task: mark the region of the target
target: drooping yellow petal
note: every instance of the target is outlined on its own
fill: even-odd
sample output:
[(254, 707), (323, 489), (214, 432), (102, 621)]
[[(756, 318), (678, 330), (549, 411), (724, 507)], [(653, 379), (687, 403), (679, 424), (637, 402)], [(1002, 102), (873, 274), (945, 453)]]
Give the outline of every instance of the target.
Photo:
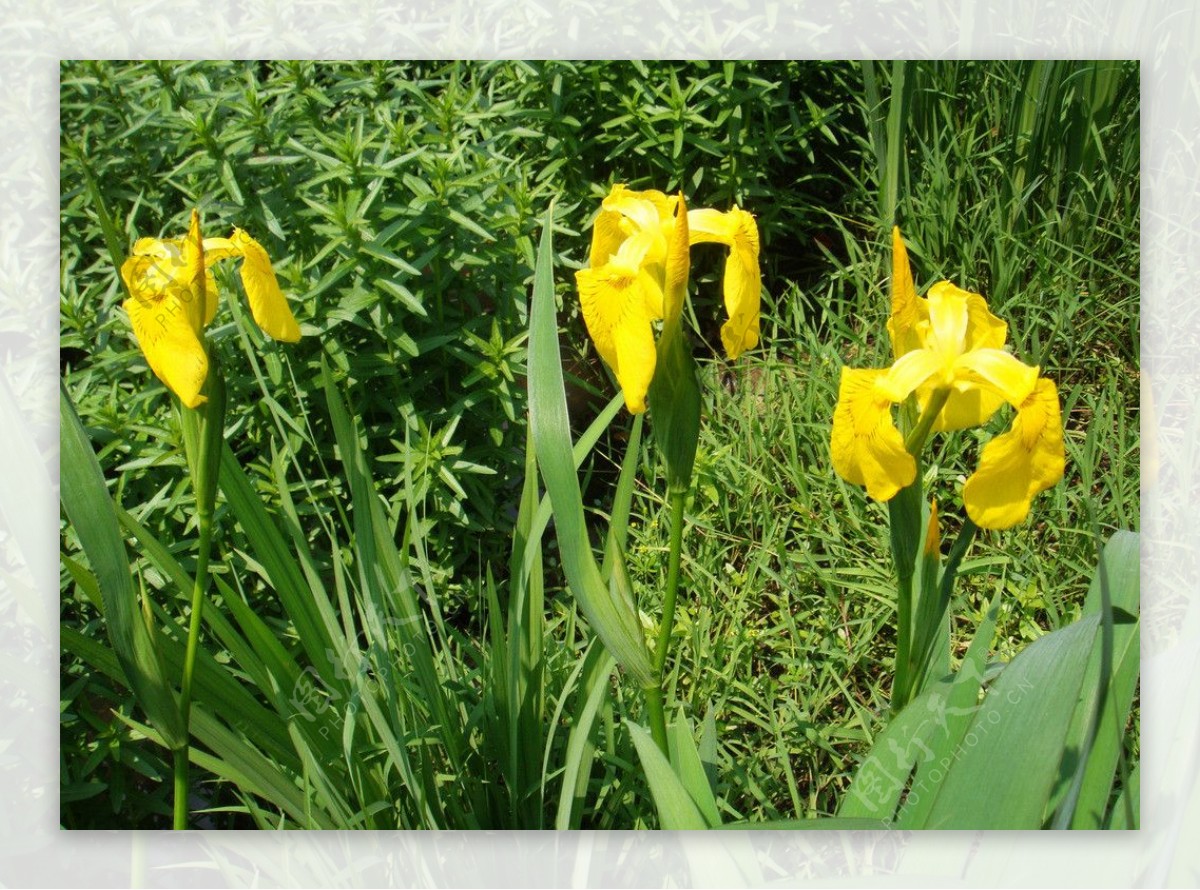
[(921, 315), (906, 249), (898, 226), (894, 226), (892, 232), (892, 277), (891, 314), (887, 325), (893, 348), (893, 356), (897, 359), (913, 349), (920, 348), (917, 330)]
[(1006, 529), (1026, 519), (1033, 497), (1056, 484), (1063, 476), (1065, 464), (1061, 415), (1056, 388), (1052, 380), (1038, 379), (1034, 390), (1020, 406), (1010, 431), (993, 439), (984, 447), (978, 468), (964, 485), (963, 498), (969, 517), (981, 528)]
[(843, 478), (854, 484), (866, 486), (869, 496), (882, 501), (889, 500), (902, 488), (912, 483), (916, 473), (915, 459), (905, 450), (903, 439), (892, 421), (890, 400), (876, 388), (876, 384), (885, 372), (881, 370), (842, 368), (838, 403), (834, 413), (831, 437), (831, 452), (835, 471)]
[(744, 351), (753, 347), (758, 343), (761, 300), (761, 279), (759, 267), (759, 234), (753, 215), (739, 208), (723, 213), (709, 208), (688, 212), (689, 243), (721, 243), (731, 249), (726, 261), (723, 279), (723, 293), (725, 306), (729, 320), (722, 327), (721, 336), (728, 358), (735, 359)]
[(623, 268), (610, 263), (598, 269), (585, 269), (575, 272), (585, 324), (602, 358), (612, 369), (622, 389), (628, 409), (634, 414), (646, 411), (646, 395), (653, 377), (656, 359), (653, 329), (648, 305), (656, 301), (661, 305), (661, 291), (656, 297), (653, 292), (658, 286), (647, 276), (638, 270)]
[(208, 366), (207, 356), (189, 317), (190, 292), (177, 283), (169, 289), (156, 289), (146, 286), (147, 281), (156, 281), (161, 273), (154, 271), (159, 260), (146, 256), (131, 256), (120, 270), (133, 296), (122, 304), (128, 314), (136, 339), (152, 370), (180, 399), (188, 408), (195, 408), (206, 400), (200, 393), (207, 376)]
[(302, 334), (288, 305), (286, 298), (280, 289), (269, 258), (262, 246), (241, 229), (235, 229), (231, 241), (242, 253), (241, 276), (254, 319), (260, 328), (273, 339), (286, 342), (297, 342)]

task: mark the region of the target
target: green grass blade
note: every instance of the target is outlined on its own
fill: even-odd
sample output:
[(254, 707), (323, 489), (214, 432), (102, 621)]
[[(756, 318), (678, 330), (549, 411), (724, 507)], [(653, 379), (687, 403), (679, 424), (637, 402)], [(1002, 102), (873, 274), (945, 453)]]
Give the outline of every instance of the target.
[(464, 738), (458, 712), (447, 700), (421, 610), (385, 516), (353, 422), (327, 368), (323, 363), (324, 388), (332, 425), (351, 490), (355, 542), (368, 610), (364, 616), (369, 634), (383, 646), (389, 638), (382, 622), (386, 618), (409, 657), (421, 692), (421, 704), (429, 709), (431, 719), (455, 766), (461, 766)]
[[(222, 595), (221, 601), (205, 609), (204, 620), (234, 661), (272, 702), (277, 713), (264, 709), (245, 688), (202, 647), (198, 650), (194, 698), (227, 720), (234, 721), (262, 747), (283, 758), (292, 758), (285, 724), (290, 706), (282, 707), (282, 699), (293, 691), (299, 669), (284, 655), (293, 669), (291, 673), (268, 670), (258, 655), (265, 651), (269, 658), (278, 659), (282, 646), (261, 620), (254, 615), (257, 645), (253, 646), (233, 629), (221, 607), (250, 611), (220, 578), (213, 579)], [(158, 540), (128, 512), (118, 509), (118, 520), (136, 539), (146, 557), (180, 591), (191, 590), (191, 577)], [(183, 656), (182, 638), (163, 635), (162, 647), (165, 662), (182, 670)]]
[[(325, 815), (307, 805), (305, 795), (290, 776), (283, 772), (272, 762), (202, 709), (193, 712), (191, 722), (195, 737), (214, 753), (194, 747), (189, 750), (189, 759), (203, 769), (234, 784), (240, 789), (268, 801), (286, 813), (302, 828), (329, 829), (337, 825)], [(154, 729), (122, 717), (117, 717), (151, 739), (163, 743)]]
[[(83, 144), (70, 144), (70, 151), (74, 159), (78, 161), (80, 169), (84, 177), (88, 193), (107, 247), (113, 270), (119, 272), (126, 259), (123, 247), (125, 238), (112, 220), (93, 172), (87, 160), (87, 151)], [(121, 282), (123, 291), (127, 292), (123, 278), (117, 275)]]
[(907, 63), (901, 59), (892, 62), (892, 91), (888, 110), (887, 129), (886, 174), (882, 184), (883, 199), (882, 216), (883, 232), (889, 232), (892, 226), (898, 222), (897, 213), (903, 168), (911, 89), (907, 75)]

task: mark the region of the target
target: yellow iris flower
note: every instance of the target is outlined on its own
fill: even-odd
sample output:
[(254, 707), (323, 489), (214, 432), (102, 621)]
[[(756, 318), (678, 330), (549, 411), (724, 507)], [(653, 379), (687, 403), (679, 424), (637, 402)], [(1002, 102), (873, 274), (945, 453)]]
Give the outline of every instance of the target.
[(269, 258), (261, 245), (237, 227), (230, 238), (201, 238), (199, 213), (193, 210), (188, 234), (182, 239), (139, 238), (120, 272), (131, 296), (124, 304), (137, 340), (153, 372), (191, 409), (207, 401), (201, 392), (208, 373), (208, 356), (202, 340), (204, 328), (213, 320), (217, 307), (219, 294), (211, 264), (227, 258), (242, 258), (241, 277), (255, 322), (267, 334), (278, 341), (297, 342), (301, 333), (276, 279)]
[(888, 327), (896, 362), (887, 370), (843, 368), (830, 447), (836, 472), (848, 481), (865, 486), (871, 498), (886, 501), (914, 481), (917, 463), (892, 420), (892, 408), (914, 394), (920, 410), (939, 405), (931, 429), (944, 431), (984, 425), (1004, 402), (1017, 409), (1011, 430), (987, 443), (976, 471), (966, 482), (962, 495), (969, 516), (980, 528), (1003, 529), (1025, 520), (1033, 497), (1061, 480), (1065, 465), (1061, 417), (1055, 384), (1004, 350), (1007, 326), (991, 313), (982, 297), (943, 281), (932, 286), (926, 298), (917, 297), (899, 228), (893, 229), (893, 302)]
[(688, 211), (682, 195), (667, 195), (657, 190), (633, 191), (617, 184), (605, 199), (594, 225), (589, 267), (576, 273), (585, 324), (602, 358), (614, 370), (630, 412), (643, 413), (657, 358), (653, 323), (678, 324), (686, 288), (689, 246), (698, 243), (720, 243), (730, 248), (724, 271), (724, 300), (728, 316), (721, 333), (727, 355), (733, 360), (758, 342), (761, 281), (758, 264), (759, 238), (753, 215), (736, 207), (726, 213), (710, 209)]

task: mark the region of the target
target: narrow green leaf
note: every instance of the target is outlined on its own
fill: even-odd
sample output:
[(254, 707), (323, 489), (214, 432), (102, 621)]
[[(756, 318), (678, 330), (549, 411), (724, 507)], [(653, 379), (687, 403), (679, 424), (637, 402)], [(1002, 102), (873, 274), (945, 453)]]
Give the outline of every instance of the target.
[[(221, 778), (228, 780), (245, 792), (256, 795), (285, 812), (302, 828), (329, 829), (337, 826), (328, 816), (307, 806), (304, 795), (293, 779), (237, 735), (231, 732), (203, 709), (196, 709), (191, 716), (192, 729), (197, 739), (212, 750), (213, 754), (196, 747), (189, 749), (189, 759), (198, 766)], [(154, 729), (118, 715), (126, 724), (161, 744), (162, 740)]]
[(898, 827), (921, 828), (927, 818), (941, 781), (946, 774), (946, 765), (954, 760), (978, 708), (979, 692), (986, 668), (988, 651), (994, 637), (1001, 593), (998, 589), (977, 631), (959, 668), (943, 699), (929, 698), (925, 712), (915, 712), (930, 719), (927, 725), (932, 731), (923, 734), (922, 744), (927, 748), (918, 762), (910, 788), (910, 792), (896, 818)]
[(595, 752), (591, 737), (597, 714), (608, 690), (609, 681), (616, 664), (603, 645), (592, 644), (580, 664), (581, 679), (575, 712), (563, 761), (563, 768), (555, 827), (559, 830), (579, 829), (590, 774)]
[(101, 469), (74, 408), (64, 390), (60, 392), (61, 442), (60, 478), (62, 503), (99, 583), (108, 635), (129, 685), (149, 719), (170, 747), (179, 748), (187, 743), (187, 736), (172, 686), (168, 681), (158, 641), (152, 638), (142, 617), (113, 503), (105, 485)]
[[(232, 628), (221, 607), (249, 611), (240, 598), (226, 586), (220, 577), (214, 577), (216, 585), (223, 598), (204, 610), (204, 620), (236, 662), (275, 704), (278, 715), (263, 708), (229, 671), (218, 664), (204, 648), (198, 650), (193, 692), (194, 700), (203, 704), (227, 721), (235, 722), (261, 746), (285, 758), (292, 757), (283, 722), (290, 714), (281, 708), (280, 696), (292, 694), (297, 667), (290, 677), (277, 671), (273, 677), (258, 658), (258, 650), (276, 656), (283, 646), (255, 615), (259, 630), (258, 647), (253, 647)], [(178, 591), (189, 591), (192, 586), (192, 578), (162, 544), (145, 527), (126, 511), (118, 509), (118, 518), (122, 526), (135, 537), (143, 553)], [(177, 639), (165, 634), (161, 639), (164, 661), (168, 666), (182, 670), (184, 648), (181, 636)]]
[[(608, 536), (617, 544), (616, 552), (624, 553), (628, 534), (628, 524), (632, 499), (640, 457), (641, 439), (644, 414), (635, 416), (627, 443), (616, 488), (613, 495), (613, 502)], [(601, 568), (602, 577), (609, 577), (611, 566), (609, 562), (609, 548), (606, 547), (605, 558)]]
[(281, 604), (295, 625), (298, 639), (313, 666), (327, 685), (344, 692), (343, 685), (327, 652), (334, 651), (333, 642), (291, 548), (278, 529), (228, 445), (222, 449), (220, 488), (250, 543), (254, 557), (262, 567)]
[(1137, 830), (1140, 826), (1140, 763), (1133, 768), (1112, 809), (1109, 821), (1106, 827), (1112, 830)]
[[(511, 693), (510, 714), (512, 719), (510, 743), (519, 757), (519, 772), (514, 774), (522, 805), (536, 792), (536, 807), (525, 810), (530, 827), (541, 827), (545, 786), (539, 780), (545, 733), (545, 684), (544, 680), (545, 594), (541, 537), (544, 526), (533, 535), (533, 522), (538, 502), (536, 458), (532, 441), (526, 441), (525, 477), (509, 563), (513, 570), (507, 624), (509, 675)], [(528, 559), (529, 573), (521, 571)], [(503, 647), (498, 654), (504, 658)]]
[(690, 722), (681, 711), (668, 729), (668, 739), (670, 762), (683, 786), (710, 828), (719, 826), (721, 821), (716, 801), (694, 739)]
[(613, 597), (603, 580), (590, 545), (571, 449), (569, 427), (555, 313), (551, 237), (553, 211), (547, 211), (535, 272), (529, 352), (530, 423), (538, 464), (552, 503), (563, 566), (571, 589), (589, 623), (621, 666), (644, 687), (655, 682), (638, 615), (622, 597)]
[[(448, 700), (434, 657), (432, 645), (423, 614), (378, 496), (354, 423), (323, 360), (324, 392), (340, 454), (350, 484), (355, 544), (366, 608), (364, 616), (370, 636), (382, 646), (388, 645), (389, 635), (383, 624), (385, 617), (409, 657), (420, 692), (416, 703), (428, 709), (431, 722), (436, 728), (455, 769), (461, 768), (466, 741), (458, 711)], [(385, 672), (391, 672), (392, 659), (381, 659), (378, 666)], [(385, 678), (390, 684), (395, 678)]]
[[(1125, 735), (1125, 727), (1137, 686), (1140, 664), (1139, 581), (1139, 536), (1129, 532), (1117, 532), (1107, 544), (1084, 606), (1083, 614), (1111, 621), (1111, 665), (1109, 677), (1104, 676), (1103, 639), (1098, 636), (1082, 686), (1083, 694), (1066, 741), (1067, 751), (1075, 753), (1075, 758), (1067, 757), (1063, 763), (1062, 789), (1064, 793), (1073, 779), (1078, 756), (1087, 747), (1093, 719), (1095, 730), (1078, 787), (1078, 795), (1071, 810), (1070, 827), (1077, 829), (1098, 829), (1103, 827)], [(1102, 604), (1101, 587), (1107, 583), (1110, 606), (1107, 619)], [(1114, 616), (1124, 616), (1122, 621), (1112, 620)], [(1057, 808), (1058, 801), (1052, 801), (1052, 808)]]
[(703, 829), (709, 827), (699, 809), (663, 754), (645, 729), (627, 721), (627, 726), (636, 748), (659, 815), (661, 827), (666, 830)]

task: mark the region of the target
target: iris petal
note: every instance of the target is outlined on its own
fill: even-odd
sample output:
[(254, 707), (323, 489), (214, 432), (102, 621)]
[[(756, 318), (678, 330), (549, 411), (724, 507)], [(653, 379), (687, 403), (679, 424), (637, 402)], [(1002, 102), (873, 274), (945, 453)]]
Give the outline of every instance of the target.
[(894, 403), (903, 402), (909, 395), (931, 380), (931, 387), (946, 386), (943, 377), (944, 364), (940, 356), (928, 349), (918, 349), (907, 353), (897, 360), (892, 367), (885, 372), (879, 384), (879, 391)]
[(689, 231), (686, 204), (681, 193), (667, 248), (664, 270), (663, 302), (658, 315), (670, 325), (678, 325), (685, 299), (690, 270)]
[(963, 498), (969, 517), (981, 528), (1006, 529), (1026, 519), (1033, 497), (1056, 484), (1063, 477), (1065, 462), (1061, 416), (1057, 392), (1053, 382), (1043, 377), (1019, 408), (1010, 431), (988, 442), (982, 453), (978, 468), (964, 485)]
[(622, 225), (623, 217), (615, 211), (601, 209), (593, 225), (593, 232), (592, 243), (589, 258), (589, 264), (593, 267), (598, 267), (607, 263), (612, 255), (618, 250), (628, 233), (624, 231)]
[(632, 413), (640, 413), (646, 410), (646, 394), (653, 376), (656, 359), (653, 330), (647, 306), (654, 302), (653, 290), (654, 284), (644, 273), (610, 264), (598, 269), (585, 269), (577, 271), (576, 276), (585, 324), (602, 358), (612, 369), (624, 393), (627, 406)]
[(922, 313), (924, 301), (917, 297), (906, 250), (899, 227), (892, 227), (892, 305), (888, 328), (893, 347), (893, 357), (897, 359), (920, 346), (917, 334), (917, 327), (923, 316), (928, 317), (927, 309)]
[(723, 213), (712, 209), (702, 209), (688, 212), (689, 243), (719, 243), (731, 248), (724, 268), (723, 285), (724, 302), (729, 320), (722, 327), (721, 336), (728, 358), (737, 359), (743, 351), (754, 347), (758, 343), (761, 302), (761, 277), (759, 267), (759, 238), (757, 225), (752, 214), (738, 208)]
[[(932, 430), (939, 432), (947, 432), (979, 426), (987, 422), (999, 407), (1004, 404), (1005, 399), (992, 389), (975, 386), (961, 387), (957, 386), (951, 390), (945, 405), (935, 421)], [(925, 405), (930, 394), (922, 392), (918, 394), (920, 405)]]
[(299, 327), (279, 286), (268, 256), (260, 244), (240, 229), (235, 229), (231, 240), (242, 252), (241, 276), (254, 319), (260, 328), (273, 339), (286, 342), (297, 342), (301, 335)]
[(971, 351), (979, 349), (1002, 349), (1006, 341), (1007, 329), (1006, 323), (991, 313), (984, 298), (978, 294), (968, 293), (967, 303), (968, 313), (968, 324), (966, 336), (966, 350)]
[[(185, 301), (190, 299), (191, 292), (183, 253), (184, 239), (165, 239), (141, 238), (135, 242), (132, 253), (133, 257), (147, 257), (155, 262), (140, 265), (137, 275), (137, 285), (144, 293), (152, 291), (165, 292), (179, 290), (179, 296)], [(205, 249), (205, 310), (203, 314), (203, 325), (207, 326), (215, 315), (219, 299), (219, 292), (216, 281), (211, 269), (211, 259)], [(134, 284), (126, 276), (126, 282), (132, 291)], [(124, 266), (121, 273), (125, 276)]]
[(208, 306), (206, 281), (210, 274), (206, 265), (200, 223), (199, 213), (193, 209), (188, 234), (184, 241), (182, 252), (184, 268), (184, 280), (191, 294), (187, 307), (189, 321), (194, 332), (198, 335), (203, 329)]
[(966, 350), (966, 337), (970, 319), (968, 300), (971, 294), (958, 288), (949, 282), (944, 281), (933, 285), (928, 294), (929, 327), (924, 346), (940, 353), (948, 360), (952, 360)]
[(881, 370), (842, 368), (838, 403), (834, 413), (831, 437), (831, 453), (835, 470), (841, 477), (854, 484), (866, 486), (869, 496), (882, 501), (889, 500), (902, 488), (912, 483), (916, 473), (915, 459), (905, 450), (903, 439), (892, 421), (890, 400), (875, 385), (886, 372)]
[[(187, 407), (195, 408), (206, 400), (200, 393), (207, 376), (208, 364), (206, 353), (188, 317), (187, 303), (181, 298), (178, 288), (172, 292), (153, 292), (131, 285), (132, 297), (124, 302), (136, 339), (152, 370), (166, 386), (174, 392)], [(123, 278), (136, 281), (141, 267), (155, 261), (148, 257), (129, 257), (122, 269)]]
[(954, 366), (955, 378), (966, 385), (990, 387), (1011, 404), (1015, 406), (1021, 405), (1033, 390), (1038, 378), (1038, 367), (1026, 365), (1009, 353), (999, 349), (978, 349), (964, 354), (957, 359)]

